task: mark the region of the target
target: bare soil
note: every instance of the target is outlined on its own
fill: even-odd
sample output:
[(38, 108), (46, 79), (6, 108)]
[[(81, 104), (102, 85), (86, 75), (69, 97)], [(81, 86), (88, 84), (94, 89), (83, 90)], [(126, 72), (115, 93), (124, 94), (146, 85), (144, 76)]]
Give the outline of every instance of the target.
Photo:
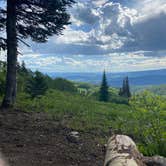
[(87, 133), (79, 132), (79, 139), (75, 141), (70, 138), (69, 135), (71, 132), (73, 130), (59, 125), (59, 121), (51, 120), (46, 113), (28, 113), (20, 111), (14, 110), (16, 111), (0, 111), (0, 150), (7, 160), (10, 166), (103, 166), (105, 150), (103, 146), (99, 144), (96, 140), (96, 135), (93, 133)]

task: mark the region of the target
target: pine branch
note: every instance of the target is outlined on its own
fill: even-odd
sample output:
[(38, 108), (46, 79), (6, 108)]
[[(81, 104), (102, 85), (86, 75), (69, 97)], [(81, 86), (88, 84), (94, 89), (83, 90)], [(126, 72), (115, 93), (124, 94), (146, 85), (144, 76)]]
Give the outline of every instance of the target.
[(18, 36), (17, 38), (18, 40), (28, 47), (30, 47), (30, 45), (28, 44), (20, 38)]

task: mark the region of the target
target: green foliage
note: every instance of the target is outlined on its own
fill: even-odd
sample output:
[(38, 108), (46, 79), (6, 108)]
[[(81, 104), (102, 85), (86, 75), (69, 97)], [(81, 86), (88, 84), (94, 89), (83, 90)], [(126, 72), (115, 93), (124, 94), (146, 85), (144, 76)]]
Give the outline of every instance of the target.
[(32, 77), (28, 80), (26, 89), (27, 93), (31, 95), (32, 98), (42, 95), (44, 95), (47, 89), (48, 89), (47, 84), (45, 78), (43, 74), (37, 71), (36, 71)]
[(125, 105), (120, 105), (116, 104), (106, 103), (95, 101), (86, 97), (83, 97), (77, 94), (72, 94), (68, 92), (64, 92), (55, 90), (48, 90), (45, 95), (40, 97), (41, 98), (29, 98), (29, 95), (28, 95), (24, 93), (19, 94), (18, 97), (16, 107), (22, 110), (29, 111), (41, 111), (48, 112), (51, 116), (53, 118), (57, 120), (61, 123), (64, 123), (65, 126), (76, 130), (83, 131), (94, 131), (94, 130), (105, 134), (110, 130), (108, 129), (112, 126), (112, 122), (116, 120), (117, 115), (123, 114), (124, 115), (129, 110), (129, 106)]
[(142, 140), (141, 144), (140, 142), (140, 147), (144, 154), (148, 155), (152, 155), (156, 154), (165, 155), (166, 153), (166, 105), (165, 98), (155, 95), (147, 91), (133, 97), (131, 101), (131, 105), (134, 111), (133, 112), (132, 116), (137, 119), (137, 123), (135, 120), (135, 125), (133, 122), (133, 124), (137, 130), (135, 130), (135, 134), (138, 135), (139, 133), (139, 140)]
[(32, 78), (33, 74), (33, 73), (32, 71), (27, 69), (24, 62), (23, 61), (21, 65), (18, 64), (17, 77), (17, 92), (21, 93), (19, 92), (25, 92), (28, 80), (30, 80)]
[(137, 142), (142, 153), (146, 155), (156, 155), (154, 154), (165, 155), (166, 153), (166, 143), (165, 145), (166, 139), (166, 107), (165, 98), (160, 97), (152, 94), (148, 92), (144, 92), (140, 94), (133, 97), (130, 101), (131, 108), (130, 112), (123, 117), (118, 117), (119, 121), (117, 121), (117, 124), (119, 124), (119, 127), (122, 133), (132, 136)]
[(77, 89), (72, 82), (62, 78), (57, 78), (55, 79), (54, 79), (52, 83), (52, 87), (50, 88), (55, 89), (62, 91), (73, 92), (77, 92)]
[(109, 100), (109, 96), (108, 87), (106, 75), (105, 71), (104, 70), (102, 81), (101, 88), (100, 86), (99, 99), (101, 101), (108, 102)]
[[(109, 99), (108, 101), (112, 103), (121, 104), (128, 104), (129, 102), (128, 103), (128, 98), (123, 97), (119, 96), (118, 91), (119, 90), (115, 88), (111, 88), (111, 86), (108, 90), (109, 95)], [(100, 94), (99, 89), (100, 88), (94, 88), (96, 89), (92, 89), (94, 90), (90, 92), (92, 93), (89, 93), (88, 97), (89, 97), (95, 100), (98, 100)]]
[(16, 107), (22, 110), (33, 111), (44, 111), (49, 113), (50, 117), (61, 122), (59, 123), (75, 130), (87, 132), (94, 132), (104, 139), (108, 139), (108, 134), (107, 134), (110, 129), (115, 133), (122, 134), (126, 134), (132, 137), (136, 142), (139, 148), (144, 155), (156, 155), (156, 154), (165, 156), (166, 152), (166, 148), (165, 144), (166, 138), (166, 107), (165, 98), (153, 95), (147, 92), (133, 97), (130, 101), (130, 105), (107, 103), (99, 102), (92, 99), (75, 94), (53, 90), (49, 90), (45, 95), (38, 98), (31, 99), (28, 95), (24, 94), (19, 94)]
[(85, 89), (88, 90), (93, 88), (94, 87), (96, 86), (88, 83), (81, 82), (77, 82), (76, 84), (75, 82), (76, 87), (81, 89)]
[[(32, 72), (31, 70), (27, 69), (25, 64), (23, 61), (21, 65), (19, 63), (17, 66), (17, 92), (20, 93), (26, 92), (32, 96), (33, 97), (40, 96), (38, 95), (43, 95), (47, 89), (55, 89), (63, 91), (74, 92), (74, 93), (77, 92), (77, 89), (73, 82), (67, 80), (62, 78), (58, 78), (54, 79), (50, 77), (39, 72)], [(4, 95), (5, 85), (6, 68), (4, 62), (2, 63), (1, 61), (0, 66), (0, 95)]]

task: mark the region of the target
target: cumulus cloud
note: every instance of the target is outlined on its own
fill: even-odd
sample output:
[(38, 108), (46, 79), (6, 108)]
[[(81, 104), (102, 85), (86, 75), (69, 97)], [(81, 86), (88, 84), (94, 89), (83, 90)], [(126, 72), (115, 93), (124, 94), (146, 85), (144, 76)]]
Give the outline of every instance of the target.
[[(102, 49), (107, 49), (107, 52), (118, 51), (122, 51), (149, 50), (165, 50), (166, 37), (165, 32), (166, 22), (163, 20), (166, 20), (166, 2), (163, 0), (159, 0), (155, 1), (149, 0), (135, 1), (135, 8), (130, 8), (125, 6), (119, 1), (114, 2), (108, 1), (97, 0), (92, 2), (92, 5), (87, 5), (87, 3), (81, 3), (79, 10), (76, 15), (72, 16), (82, 21), (82, 25), (84, 25), (88, 22), (94, 24), (95, 22), (95, 27), (93, 27), (89, 34), (86, 31), (88, 41), (86, 42), (93, 47), (95, 44)], [(89, 15), (88, 19), (86, 14)], [(84, 43), (86, 41), (82, 40)], [(83, 36), (86, 36), (84, 33)], [(94, 15), (91, 13), (95, 13)], [(81, 15), (77, 14), (80, 13)], [(105, 53), (105, 51), (102, 52)]]
[[(125, 2), (124, 0), (122, 4), (120, 1), (116, 1), (100, 0), (91, 1), (85, 0), (87, 1), (81, 1), (76, 4), (71, 11), (72, 18), (71, 21), (73, 21), (72, 25), (68, 27), (64, 32), (64, 36), (55, 36), (51, 38), (44, 48), (40, 45), (32, 44), (32, 49), (40, 52), (41, 53), (70, 54), (87, 54), (92, 55), (101, 54), (105, 54), (113, 52), (129, 52), (142, 50), (147, 51), (156, 51), (165, 50), (166, 36), (165, 30), (166, 24), (165, 19), (166, 21), (166, 6), (165, 8), (166, 3), (162, 0), (156, 0), (155, 2), (151, 0), (143, 0), (141, 1), (133, 0), (136, 8), (124, 6)], [(156, 5), (157, 5), (156, 9), (152, 10)], [(155, 12), (148, 12), (153, 11)]]
[[(122, 7), (119, 3), (115, 3), (102, 1), (102, 6), (98, 7), (96, 4), (101, 3), (101, 1), (93, 1), (93, 3), (87, 2), (81, 2), (76, 5), (71, 12), (72, 14), (72, 20), (74, 20), (72, 26), (67, 28), (64, 32), (64, 36), (55, 36), (49, 43), (49, 50), (53, 50), (57, 53), (61, 53), (61, 54), (67, 50), (69, 54), (77, 53), (84, 54), (104, 54), (110, 52), (114, 49), (118, 49), (122, 47), (125, 41), (129, 41), (132, 40), (131, 27), (132, 19), (137, 13), (134, 9), (130, 10), (126, 7)], [(51, 46), (55, 48), (50, 49)], [(58, 46), (61, 45), (61, 47)]]
[(99, 20), (99, 16), (95, 9), (90, 5), (88, 4), (90, 3), (79, 3), (79, 2), (74, 6), (73, 10), (74, 8), (74, 13), (73, 13), (75, 18), (84, 24), (86, 24), (84, 23), (92, 25), (94, 24)]
[[(59, 71), (67, 70), (74, 71), (79, 69), (79, 71), (90, 70), (92, 67), (94, 71), (101, 70), (104, 68), (120, 71), (128, 69), (130, 70), (151, 69), (158, 64), (158, 68), (164, 68), (164, 64), (166, 67), (166, 35), (165, 31), (166, 23), (166, 4), (165, 0), (122, 0), (80, 0), (70, 11), (72, 24), (66, 28), (63, 36), (55, 36), (49, 39), (48, 43), (40, 44), (31, 43), (33, 49), (29, 50), (21, 47), (26, 55), (25, 58), (28, 64), (32, 67), (33, 63), (41, 68), (43, 68), (50, 70), (57, 67)], [(36, 60), (31, 60), (29, 57)], [(36, 62), (37, 58), (39, 62)]]

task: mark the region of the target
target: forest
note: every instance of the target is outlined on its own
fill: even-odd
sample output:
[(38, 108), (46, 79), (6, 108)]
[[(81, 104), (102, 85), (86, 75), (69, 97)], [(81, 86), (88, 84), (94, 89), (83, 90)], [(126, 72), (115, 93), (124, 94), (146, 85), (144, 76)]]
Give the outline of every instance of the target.
[(140, 86), (130, 86), (130, 78), (127, 74), (123, 80), (120, 87), (113, 87), (108, 85), (107, 78), (107, 70), (102, 69), (103, 73), (100, 86), (83, 82), (77, 82), (59, 77), (52, 77), (39, 70), (33, 70), (26, 65), (26, 61), (20, 61), (18, 57), (23, 56), (20, 50), (20, 45), (23, 44), (30, 49), (30, 45), (26, 42), (30, 40), (37, 43), (41, 43), (46, 44), (53, 35), (61, 36), (66, 28), (72, 24), (68, 8), (74, 6), (75, 0), (47, 0), (6, 0), (1, 4), (0, 11), (0, 31), (7, 35), (1, 35), (0, 40), (1, 53), (5, 55), (5, 60), (0, 60), (0, 101), (1, 105), (0, 112), (0, 148), (10, 165), (24, 166), (33, 165), (51, 165), (64, 166), (70, 165), (89, 166), (91, 165), (98, 166), (103, 164), (106, 150), (106, 143), (110, 137), (117, 134), (130, 136), (135, 142), (140, 152), (145, 156), (153, 156), (158, 155), (166, 158), (166, 86), (165, 85), (138, 87)]

